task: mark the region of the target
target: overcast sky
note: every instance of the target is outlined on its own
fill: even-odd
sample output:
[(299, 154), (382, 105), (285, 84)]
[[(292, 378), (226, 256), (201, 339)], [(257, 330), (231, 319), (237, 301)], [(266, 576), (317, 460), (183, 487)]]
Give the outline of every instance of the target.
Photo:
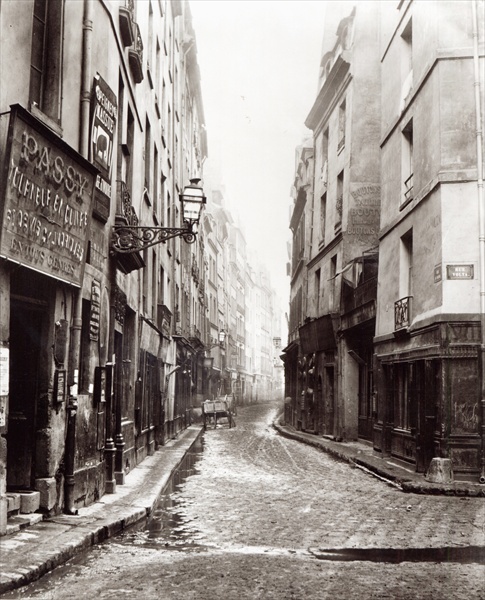
[(290, 193), (295, 171), (295, 150), (310, 133), (303, 125), (317, 94), (318, 75), (323, 29), (324, 1), (318, 0), (190, 0), (196, 36), (207, 130), (209, 161), (216, 161), (220, 166), (225, 192), (226, 204), (235, 218), (239, 217), (248, 245), (255, 250), (270, 268), (272, 284), (280, 295), (283, 311), (288, 311), (289, 279), (286, 275), (287, 252), (286, 243), (290, 239), (289, 222)]

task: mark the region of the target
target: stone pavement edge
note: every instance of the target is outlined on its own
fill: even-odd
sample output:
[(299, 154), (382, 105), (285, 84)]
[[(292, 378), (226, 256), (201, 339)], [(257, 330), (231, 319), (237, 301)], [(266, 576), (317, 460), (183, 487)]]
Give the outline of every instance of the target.
[(118, 485), (114, 494), (106, 494), (98, 501), (89, 506), (80, 508), (77, 515), (58, 515), (38, 522), (20, 529), (0, 538), (0, 594), (16, 589), (36, 580), (82, 551), (120, 533), (132, 525), (150, 516), (171, 477), (204, 430), (201, 425), (192, 425), (177, 437), (149, 456), (127, 474), (123, 485)]

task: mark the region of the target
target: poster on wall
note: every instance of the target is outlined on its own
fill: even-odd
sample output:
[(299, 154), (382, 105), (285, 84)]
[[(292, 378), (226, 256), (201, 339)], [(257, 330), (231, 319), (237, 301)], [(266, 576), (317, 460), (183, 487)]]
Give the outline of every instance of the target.
[(106, 222), (109, 216), (111, 192), (111, 181), (113, 153), (117, 123), (117, 100), (115, 94), (98, 73), (94, 78), (93, 87), (90, 154), (90, 159), (97, 167), (99, 171), (96, 181), (95, 199), (92, 213), (100, 220)]
[(12, 105), (11, 110), (3, 180), (4, 186), (0, 193), (0, 256), (64, 282), (80, 287), (82, 281), (91, 221), (92, 201), (97, 169), (54, 133), (19, 105)]

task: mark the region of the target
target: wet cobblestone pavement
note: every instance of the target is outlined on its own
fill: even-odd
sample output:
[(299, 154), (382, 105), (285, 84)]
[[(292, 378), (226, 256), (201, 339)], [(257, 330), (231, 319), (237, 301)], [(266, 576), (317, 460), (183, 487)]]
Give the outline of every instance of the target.
[(77, 558), (36, 583), (3, 598), (40, 598), (47, 600), (72, 598), (207, 599), (246, 599), (311, 600), (359, 598), (485, 599), (485, 502), (481, 498), (410, 495), (316, 449), (278, 435), (271, 425), (280, 405), (270, 403), (240, 408), (236, 428), (209, 429), (204, 436), (203, 451), (191, 456), (187, 479), (182, 478), (162, 501), (148, 526), (137, 528)]

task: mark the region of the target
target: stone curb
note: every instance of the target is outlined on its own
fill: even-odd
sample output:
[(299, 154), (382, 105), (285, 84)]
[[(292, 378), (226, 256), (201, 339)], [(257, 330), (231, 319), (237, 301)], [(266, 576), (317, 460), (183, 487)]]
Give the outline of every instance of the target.
[[(327, 453), (347, 463), (362, 467), (370, 473), (395, 485), (402, 491), (408, 493), (431, 495), (464, 496), (475, 497), (485, 497), (485, 485), (463, 482), (456, 482), (449, 484), (438, 484), (427, 482), (422, 475), (418, 474), (413, 476), (404, 469), (390, 465), (377, 456), (367, 456), (357, 450), (346, 448), (343, 444), (341, 450), (326, 443), (325, 438), (315, 436), (315, 439), (311, 439), (309, 434), (303, 435), (292, 428), (280, 424), (280, 416), (273, 423), (273, 427), (283, 436), (309, 445)], [(336, 445), (339, 442), (331, 442)]]
[[(106, 502), (104, 496), (96, 504), (79, 510), (87, 512), (85, 516), (78, 519), (90, 519), (92, 522), (76, 522), (77, 517), (72, 517), (72, 524), (66, 515), (59, 515), (57, 523), (55, 517), (24, 528), (0, 539), (0, 594), (25, 586), (66, 562), (81, 552), (118, 534), (135, 524), (150, 516), (174, 472), (179, 468), (185, 456), (190, 450), (203, 432), (203, 428), (197, 425), (187, 428), (172, 444), (161, 449), (157, 467), (166, 460), (168, 468), (154, 481), (149, 481), (154, 467), (146, 468), (139, 483), (123, 497), (113, 498), (111, 502)], [(18, 544), (25, 544), (25, 550), (17, 555), (15, 561), (9, 561), (8, 555), (5, 561), (1, 559), (2, 552), (9, 554), (9, 544), (15, 546), (18, 539)], [(49, 530), (50, 525), (60, 528), (66, 527), (55, 536), (55, 548), (52, 534)], [(127, 479), (145, 464), (141, 463), (127, 475)], [(26, 543), (24, 538), (28, 538), (31, 531), (32, 541)], [(149, 484), (149, 489), (145, 489), (144, 482)], [(166, 456), (162, 454), (167, 449)]]

